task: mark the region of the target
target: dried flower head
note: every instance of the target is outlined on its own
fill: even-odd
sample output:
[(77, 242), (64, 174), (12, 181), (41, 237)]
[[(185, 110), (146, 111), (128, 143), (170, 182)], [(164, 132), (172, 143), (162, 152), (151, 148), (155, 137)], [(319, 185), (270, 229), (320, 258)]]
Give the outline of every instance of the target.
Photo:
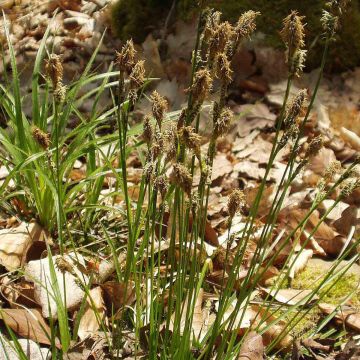
[(230, 217), (233, 218), (235, 215), (237, 213), (243, 208), (246, 203), (246, 198), (244, 192), (238, 189), (234, 189), (230, 194), (228, 200), (228, 202), (227, 206)]
[(150, 181), (152, 177), (154, 172), (155, 166), (154, 162), (150, 161), (148, 161), (145, 165), (143, 171), (143, 172), (146, 182), (150, 182)]
[(187, 108), (183, 108), (180, 113), (177, 124), (177, 130), (180, 130), (185, 124), (187, 116)]
[(225, 83), (229, 84), (232, 80), (232, 75), (233, 71), (231, 69), (231, 65), (226, 54), (225, 53), (221, 53), (216, 57), (215, 62), (215, 74), (217, 78), (222, 79)]
[(49, 134), (47, 133), (46, 133), (39, 128), (35, 126), (32, 126), (31, 131), (33, 137), (36, 142), (44, 149), (48, 149), (51, 143)]
[(155, 90), (152, 94), (151, 96), (152, 104), (152, 111), (153, 115), (157, 122), (159, 127), (160, 128), (166, 112), (168, 108), (168, 104), (167, 100), (163, 97)]
[(213, 35), (214, 33), (214, 29), (215, 29), (219, 26), (221, 17), (221, 12), (217, 11), (214, 11), (216, 12), (210, 10), (206, 16), (206, 22), (204, 27), (203, 36), (203, 41), (207, 43)]
[(168, 162), (176, 160), (178, 143), (177, 134), (175, 127), (171, 126), (163, 132), (164, 146), (164, 151), (166, 155), (165, 161)]
[(212, 87), (212, 79), (209, 70), (205, 69), (200, 69), (195, 73), (193, 85), (188, 89), (192, 92), (194, 101), (200, 103), (202, 103), (210, 91)]
[(151, 149), (152, 159), (154, 160), (159, 157), (158, 156), (164, 152), (164, 141), (163, 136), (161, 132), (157, 131), (155, 133), (153, 137), (153, 141), (151, 145)]
[(47, 76), (51, 79), (53, 86), (54, 89), (57, 88), (58, 84), (62, 81), (63, 77), (63, 67), (62, 62), (60, 56), (55, 54), (51, 54), (46, 62), (45, 67), (46, 72)]
[(158, 191), (161, 195), (162, 199), (165, 200), (166, 194), (168, 190), (169, 184), (167, 179), (165, 175), (161, 175), (156, 178), (154, 182), (154, 189)]
[(144, 85), (145, 79), (145, 75), (144, 60), (141, 60), (136, 63), (133, 67), (131, 73), (129, 77), (130, 85), (130, 89), (134, 89), (136, 90), (140, 88)]
[(59, 82), (54, 90), (53, 96), (54, 96), (55, 101), (59, 104), (63, 103), (65, 101), (66, 93), (66, 86)]
[(340, 14), (343, 12), (351, 1), (352, 0), (331, 0), (326, 3), (326, 6), (328, 6), (332, 12), (336, 12)]
[(216, 56), (224, 51), (228, 41), (232, 38), (234, 34), (234, 30), (232, 26), (229, 22), (225, 21), (216, 26), (209, 40), (209, 51), (208, 58), (210, 62), (214, 60)]
[(134, 48), (133, 42), (132, 40), (128, 40), (123, 46), (121, 51), (120, 52), (116, 52), (116, 63), (118, 64), (120, 71), (125, 71), (123, 72), (131, 73), (132, 69), (135, 64), (135, 59), (136, 51)]
[(171, 174), (170, 179), (173, 183), (177, 185), (189, 196), (191, 195), (192, 183), (192, 179), (191, 175), (189, 171), (186, 167), (181, 164), (176, 163), (173, 167), (173, 170)]
[(217, 138), (222, 136), (226, 134), (229, 129), (233, 116), (233, 112), (228, 108), (224, 108), (221, 112), (219, 116), (214, 116), (214, 123), (213, 134), (214, 138)]
[(58, 269), (63, 273), (67, 272), (72, 273), (74, 272), (74, 268), (73, 264), (68, 261), (64, 256), (60, 256), (55, 259), (55, 263)]
[(299, 16), (297, 11), (292, 11), (283, 21), (283, 28), (280, 33), (281, 36), (287, 48), (287, 61), (291, 60), (296, 51), (304, 47), (305, 43), (304, 42), (305, 33), (304, 35), (304, 26), (303, 22), (304, 16)]
[(307, 89), (303, 89), (298, 92), (298, 93), (290, 102), (286, 110), (284, 123), (286, 127), (289, 127), (295, 123), (296, 119), (300, 114), (305, 102), (307, 98)]
[(153, 128), (151, 124), (150, 118), (149, 116), (145, 116), (143, 124), (143, 130), (142, 137), (146, 144), (151, 144), (153, 137)]
[(257, 12), (250, 10), (242, 14), (239, 19), (235, 28), (235, 32), (236, 32), (239, 38), (242, 38), (250, 36), (252, 32), (256, 31), (256, 21), (255, 23), (256, 17), (260, 16), (260, 12)]
[(195, 155), (199, 156), (200, 155), (201, 137), (198, 133), (196, 133), (194, 128), (190, 126), (186, 126), (186, 127), (181, 128), (179, 132), (179, 135), (181, 139), (188, 148), (194, 151)]
[(323, 138), (320, 134), (319, 136), (317, 136), (311, 140), (305, 154), (305, 158), (310, 158), (316, 156), (319, 152), (323, 146)]

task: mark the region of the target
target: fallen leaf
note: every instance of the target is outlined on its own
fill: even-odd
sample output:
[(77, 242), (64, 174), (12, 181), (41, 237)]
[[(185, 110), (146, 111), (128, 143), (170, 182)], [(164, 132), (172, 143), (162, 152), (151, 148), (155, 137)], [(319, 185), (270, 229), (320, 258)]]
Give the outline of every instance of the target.
[(135, 293), (135, 286), (134, 282), (130, 281), (126, 284), (122, 282), (112, 281), (108, 281), (100, 285), (104, 292), (104, 297), (106, 305), (108, 310), (116, 312), (122, 309), (125, 305), (130, 305), (134, 302), (136, 294)]
[(241, 347), (239, 355), (238, 360), (262, 360), (264, 355), (264, 348), (262, 336), (258, 334), (254, 331), (250, 331), (246, 336)]
[[(35, 341), (39, 343), (47, 345), (51, 345), (52, 332), (50, 328), (43, 318), (39, 310), (35, 309), (0, 309), (0, 318), (16, 333), (21, 336)], [(55, 342), (60, 349), (60, 342), (56, 339)]]
[(17, 227), (8, 229), (4, 229), (0, 230), (0, 264), (4, 266), (7, 270), (12, 271), (16, 270), (23, 264), (24, 256), (26, 253), (32, 242), (38, 240), (42, 236), (43, 230), (38, 224), (34, 223), (26, 224), (28, 223), (22, 223)]
[[(31, 340), (27, 339), (18, 339), (18, 344), (23, 351), (27, 359), (36, 360), (42, 360), (47, 359), (51, 352), (48, 348), (42, 348), (35, 342)], [(8, 341), (1, 337), (1, 342), (2, 346), (0, 346), (0, 360), (19, 360), (19, 354), (15, 347), (14, 341)]]
[(89, 296), (91, 298), (87, 298), (87, 303), (79, 324), (78, 335), (81, 340), (83, 340), (88, 336), (99, 330), (101, 325), (100, 321), (104, 320), (105, 316), (105, 306), (103, 298), (103, 292), (101, 287), (96, 287), (91, 290)]
[(335, 318), (337, 320), (359, 333), (360, 333), (360, 314), (358, 313), (354, 310), (350, 310), (340, 307), (339, 309), (337, 306), (325, 303), (320, 303), (319, 306), (320, 310), (325, 314), (328, 315), (336, 311)]
[[(77, 263), (85, 268), (85, 263), (83, 257), (79, 254), (70, 253), (63, 256), (53, 256), (52, 261), (54, 265), (55, 280), (58, 285), (58, 290), (64, 305), (66, 297), (66, 307), (70, 310), (75, 309), (81, 302), (84, 296), (84, 292), (79, 284), (79, 280), (86, 283), (88, 282), (88, 276), (78, 269)], [(34, 283), (35, 291), (35, 300), (42, 306), (42, 313), (45, 318), (52, 316), (55, 320), (58, 315), (58, 306), (56, 300), (57, 289), (53, 287), (54, 282), (51, 276), (49, 258), (38, 260), (30, 261), (25, 269), (25, 279)], [(61, 267), (66, 265), (66, 269)]]

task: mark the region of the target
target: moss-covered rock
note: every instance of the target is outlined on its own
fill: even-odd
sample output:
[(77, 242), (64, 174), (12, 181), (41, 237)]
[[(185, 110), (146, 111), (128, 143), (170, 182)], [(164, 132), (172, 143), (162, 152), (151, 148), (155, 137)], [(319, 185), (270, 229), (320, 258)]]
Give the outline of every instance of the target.
[[(327, 0), (280, 0), (276, 1), (262, 0), (209, 0), (208, 5), (222, 11), (224, 18), (235, 22), (240, 14), (245, 11), (251, 9), (262, 12), (262, 16), (258, 20), (258, 29), (265, 34), (264, 43), (278, 48), (282, 46), (278, 33), (281, 28), (282, 19), (292, 10), (297, 9), (301, 14), (306, 16), (307, 46), (310, 50), (308, 60), (308, 67), (313, 68), (320, 64), (322, 42), (320, 18), (322, 10)], [(132, 37), (139, 41), (143, 40), (149, 31), (163, 22), (174, 0), (119, 0), (113, 5), (112, 18), (113, 27), (118, 36), (122, 38)], [(328, 62), (328, 70), (337, 71), (346, 69), (360, 64), (360, 0), (353, 0), (342, 21), (342, 25), (338, 35), (338, 41), (332, 46)], [(185, 18), (197, 11), (194, 0), (179, 0), (177, 6), (177, 17)]]

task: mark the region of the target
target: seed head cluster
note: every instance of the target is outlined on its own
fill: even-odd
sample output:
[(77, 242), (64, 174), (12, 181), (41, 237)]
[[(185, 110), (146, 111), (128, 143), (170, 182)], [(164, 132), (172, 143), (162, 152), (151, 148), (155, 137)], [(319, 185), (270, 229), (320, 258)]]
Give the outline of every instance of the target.
[(201, 136), (197, 133), (196, 132), (194, 128), (190, 126), (187, 126), (180, 129), (179, 133), (180, 139), (184, 142), (185, 146), (194, 151), (195, 155), (200, 156)]
[(213, 132), (213, 137), (216, 139), (225, 135), (229, 129), (233, 118), (233, 113), (230, 109), (226, 107), (221, 112), (219, 116), (215, 117), (214, 118), (214, 122), (213, 127), (214, 125)]
[(178, 186), (189, 196), (191, 195), (192, 183), (192, 177), (189, 171), (184, 165), (178, 163), (173, 166), (173, 170), (171, 174), (170, 179), (172, 182)]
[(154, 91), (151, 96), (152, 104), (152, 113), (158, 124), (159, 128), (161, 128), (161, 125), (165, 114), (168, 109), (168, 104), (167, 100), (156, 91)]
[(133, 42), (132, 40), (128, 40), (123, 46), (121, 51), (116, 53), (116, 63), (118, 64), (120, 71), (126, 72), (130, 74), (135, 64), (135, 61), (136, 51), (134, 47)]
[(230, 217), (232, 218), (234, 217), (236, 213), (240, 212), (246, 203), (246, 197), (243, 191), (239, 190), (240, 189), (235, 189), (230, 193), (227, 206)]
[(193, 85), (189, 88), (192, 93), (195, 103), (202, 103), (212, 89), (212, 78), (209, 70), (207, 69), (200, 69), (195, 73)]
[(31, 131), (34, 139), (43, 149), (47, 150), (50, 146), (51, 143), (49, 134), (47, 133), (46, 133), (39, 128), (35, 126), (32, 126)]

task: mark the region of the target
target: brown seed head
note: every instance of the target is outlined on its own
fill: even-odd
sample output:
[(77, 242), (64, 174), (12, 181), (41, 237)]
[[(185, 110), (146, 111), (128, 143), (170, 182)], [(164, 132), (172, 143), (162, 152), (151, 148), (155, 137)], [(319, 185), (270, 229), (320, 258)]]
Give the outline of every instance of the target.
[(320, 20), (324, 31), (325, 33), (329, 38), (333, 38), (334, 35), (339, 26), (339, 18), (331, 13), (325, 10), (323, 10), (322, 16)]
[(144, 61), (142, 60), (136, 63), (133, 67), (133, 68), (129, 77), (130, 83), (130, 89), (135, 90), (137, 90), (142, 87), (145, 81), (145, 74)]
[(220, 115), (215, 117), (213, 132), (214, 139), (225, 135), (229, 129), (233, 116), (233, 112), (228, 108), (224, 108), (220, 114)]
[(231, 69), (230, 61), (229, 61), (227, 56), (225, 53), (221, 53), (216, 57), (215, 64), (215, 73), (216, 77), (228, 84), (232, 81), (232, 75), (233, 71)]
[(210, 61), (214, 60), (218, 54), (223, 53), (228, 42), (233, 36), (234, 34), (234, 30), (230, 23), (226, 21), (227, 22), (220, 23), (214, 30), (209, 40), (209, 54), (208, 56)]
[(155, 90), (152, 94), (151, 96), (152, 104), (152, 111), (153, 115), (157, 122), (159, 127), (160, 128), (166, 112), (168, 108), (168, 104), (167, 100), (163, 97)]
[(173, 183), (177, 185), (189, 196), (191, 195), (192, 183), (192, 179), (191, 175), (189, 171), (186, 167), (181, 164), (175, 164), (173, 167), (173, 171), (172, 171), (170, 179)]
[(48, 149), (51, 143), (49, 134), (44, 132), (39, 128), (35, 126), (32, 126), (31, 131), (33, 137), (36, 142), (44, 149)]
[(143, 132), (142, 137), (146, 144), (151, 144), (153, 137), (153, 128), (151, 124), (150, 118), (149, 116), (145, 116), (143, 126)]
[(235, 215), (237, 213), (245, 206), (246, 202), (246, 198), (244, 192), (238, 189), (235, 189), (230, 193), (227, 206), (230, 217), (233, 218)]
[(161, 175), (156, 178), (154, 182), (154, 188), (160, 193), (163, 200), (165, 200), (166, 195), (168, 190), (169, 185), (168, 180), (165, 175)]
[(304, 39), (305, 36), (304, 31), (304, 26), (303, 22), (304, 16), (299, 16), (297, 11), (292, 11), (283, 21), (283, 28), (280, 33), (281, 36), (288, 50), (287, 61), (292, 58), (296, 50), (303, 48), (305, 44)]
[(360, 179), (356, 179), (354, 180), (348, 180), (344, 185), (341, 190), (341, 195), (344, 197), (350, 196), (353, 192), (355, 190), (360, 187)]
[(136, 51), (134, 48), (133, 42), (132, 40), (128, 40), (123, 46), (121, 51), (116, 53), (117, 56), (116, 60), (117, 65), (118, 64), (120, 71), (131, 73), (132, 69), (135, 64), (135, 59)]
[(201, 137), (198, 133), (196, 133), (194, 128), (190, 126), (186, 126), (181, 129), (180, 128), (179, 135), (181, 139), (189, 149), (193, 150), (196, 155), (200, 155)]
[(307, 98), (307, 90), (305, 89), (301, 89), (298, 93), (291, 101), (289, 105), (286, 110), (285, 119), (284, 123), (285, 123), (286, 128), (292, 125), (296, 120), (296, 119), (300, 114), (305, 102)]
[(212, 87), (212, 79), (209, 70), (205, 69), (199, 69), (195, 74), (194, 78), (194, 82), (190, 89), (191, 92), (192, 90), (193, 97), (195, 102), (202, 103), (206, 97), (209, 93)]
[(47, 76), (51, 79), (53, 86), (55, 90), (61, 82), (63, 78), (63, 67), (62, 62), (60, 56), (55, 54), (51, 54), (48, 60), (46, 61), (45, 68)]
[(305, 154), (305, 158), (310, 158), (316, 156), (319, 152), (323, 146), (323, 138), (320, 134), (319, 136), (317, 136), (311, 140)]
[(240, 39), (246, 37), (250, 36), (252, 32), (254, 32), (256, 28), (256, 21), (255, 23), (256, 17), (260, 16), (260, 12), (257, 12), (250, 10), (242, 14), (239, 19), (235, 28), (235, 31)]
[(203, 33), (203, 41), (208, 42), (210, 39), (214, 34), (214, 30), (218, 28), (219, 24), (220, 24), (221, 12), (217, 11), (213, 12), (214, 11), (210, 11), (207, 16), (205, 25)]
[(166, 156), (165, 161), (167, 162), (172, 161), (176, 159), (177, 153), (178, 142), (175, 127), (170, 127), (165, 131), (163, 136), (164, 140), (164, 145)]

